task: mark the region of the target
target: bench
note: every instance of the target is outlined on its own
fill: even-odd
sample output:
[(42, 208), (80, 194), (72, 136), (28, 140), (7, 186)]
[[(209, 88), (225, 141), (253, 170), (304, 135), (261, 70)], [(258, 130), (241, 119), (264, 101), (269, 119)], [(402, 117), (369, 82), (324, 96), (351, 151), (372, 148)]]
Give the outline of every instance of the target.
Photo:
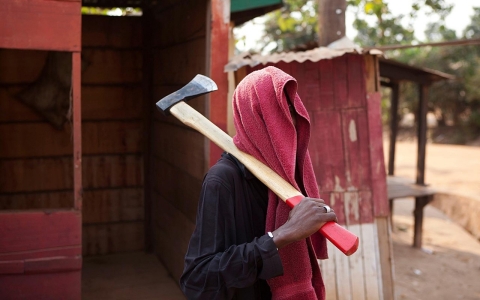
[(413, 212), (414, 218), (414, 229), (413, 246), (420, 249), (422, 246), (423, 211), (425, 206), (433, 200), (433, 196), (436, 192), (435, 190), (428, 187), (428, 186), (416, 184), (412, 181), (405, 178), (392, 176), (387, 176), (387, 187), (390, 212), (390, 218), (392, 223), (393, 211), (393, 200), (400, 198), (415, 197), (415, 207)]

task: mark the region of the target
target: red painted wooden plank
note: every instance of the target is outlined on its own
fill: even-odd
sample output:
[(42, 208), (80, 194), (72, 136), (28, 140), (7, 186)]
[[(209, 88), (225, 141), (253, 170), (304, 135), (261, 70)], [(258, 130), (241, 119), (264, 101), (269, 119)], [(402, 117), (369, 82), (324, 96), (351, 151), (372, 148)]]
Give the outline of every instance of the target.
[(65, 164), (71, 163), (71, 159), (63, 158), (49, 158), (45, 159), (39, 158), (40, 159), (17, 160), (0, 160), (0, 185), (0, 190), (4, 193), (14, 193), (32, 191), (42, 191), (64, 189), (72, 186), (71, 167)]
[(50, 273), (54, 273), (81, 270), (82, 263), (82, 259), (81, 254), (77, 256), (71, 257), (60, 256), (56, 257), (49, 257), (37, 259), (18, 260), (12, 261), (0, 261), (0, 274), (21, 274)]
[(368, 190), (364, 190), (366, 191), (361, 191), (358, 193), (358, 197), (360, 216), (360, 222), (363, 224), (372, 223), (374, 222), (373, 211), (373, 202), (372, 193)]
[(0, 7), (2, 7), (2, 18), (0, 28), (0, 48), (32, 49), (66, 51), (81, 51), (81, 1), (74, 2), (35, 0), (18, 0), (14, 1), (6, 0), (0, 0)]
[[(332, 193), (323, 193), (322, 197), (323, 200), (334, 210), (338, 220), (338, 224), (342, 225), (346, 225), (346, 221), (345, 200), (345, 193), (338, 193), (334, 192)], [(327, 195), (327, 198), (323, 198), (324, 196), (323, 195)]]
[(334, 73), (334, 61), (330, 59), (325, 59), (327, 60), (322, 60), (316, 63), (319, 70), (319, 103), (317, 104), (318, 108), (316, 109), (334, 109), (335, 105), (334, 84), (333, 71)]
[[(13, 193), (51, 191), (56, 191), (68, 189), (73, 189), (73, 165), (71, 157), (51, 157), (49, 158), (37, 158), (17, 160), (0, 160), (0, 190), (3, 192)], [(87, 156), (83, 157), (82, 164), (84, 169), (82, 182), (85, 188), (129, 187), (142, 185), (143, 180), (142, 163), (142, 155), (132, 154), (127, 155), (101, 155)], [(67, 195), (71, 200), (63, 200), (61, 201), (71, 201), (68, 207), (73, 207), (73, 198)]]
[[(132, 18), (128, 17), (114, 18), (98, 15), (82, 15), (82, 48), (104, 47), (105, 46), (124, 49), (140, 49), (142, 46), (143, 35), (142, 34), (142, 18)], [(171, 25), (176, 25), (179, 23), (175, 22), (176, 23)], [(193, 26), (191, 23), (188, 24)]]
[[(230, 26), (229, 11), (224, 0), (212, 0), (209, 7), (210, 15), (210, 20), (207, 20), (207, 23), (210, 28), (210, 45), (207, 45), (209, 48), (207, 60), (209, 67), (210, 78), (215, 81), (218, 87), (218, 91), (209, 94), (210, 100), (210, 120), (222, 130), (227, 131), (227, 104), (231, 103), (227, 101), (228, 89), (228, 76), (224, 71), (224, 67), (228, 62), (228, 52)], [(210, 142), (209, 164), (214, 165), (223, 151), (223, 150), (212, 142)]]
[(348, 83), (347, 107), (364, 107), (365, 105), (366, 94), (365, 81), (366, 73), (365, 68), (364, 59), (363, 55), (352, 54), (348, 54), (344, 57), (346, 57), (348, 69), (347, 77)]
[(77, 211), (56, 211), (48, 212), (33, 211), (29, 212), (4, 212), (0, 213), (0, 253), (5, 253), (23, 251), (27, 251), (81, 245), (81, 214)]
[(308, 61), (303, 63), (304, 69), (299, 71), (294, 75), (298, 78), (300, 88), (299, 89), (300, 96), (305, 106), (309, 112), (316, 110), (323, 109), (323, 100), (320, 96), (320, 77), (318, 68), (318, 64)]
[(270, 64), (263, 66), (264, 65), (259, 66), (259, 70), (267, 66), (273, 66), (282, 70), (286, 73), (294, 77), (298, 76), (301, 71), (300, 71), (303, 67), (303, 65), (296, 62), (287, 63), (283, 61), (281, 61), (275, 64)]
[(377, 92), (375, 93), (370, 93), (367, 98), (368, 120), (370, 153), (372, 184), (372, 194), (374, 206), (374, 215), (376, 216), (387, 217), (389, 213), (387, 196), (386, 173), (384, 162), (384, 157), (382, 137), (381, 105), (381, 94)]
[(7, 147), (1, 147), (0, 152), (0, 158), (33, 157), (49, 156), (71, 154), (72, 150), (70, 129), (66, 125), (64, 130), (57, 130), (50, 124), (46, 122), (36, 123), (14, 123), (0, 124), (0, 145), (10, 145)]
[(24, 262), (21, 260), (15, 260), (13, 261), (0, 261), (0, 277), (1, 275), (10, 274), (23, 274), (24, 272)]
[(342, 122), (345, 150), (345, 154), (347, 165), (347, 177), (349, 190), (356, 190), (369, 189), (371, 181), (370, 176), (369, 136), (368, 133), (367, 114), (366, 109), (350, 109), (342, 111)]
[(36, 259), (25, 260), (24, 264), (25, 270), (25, 274), (48, 273), (54, 273), (81, 270), (82, 264), (82, 259), (81, 255), (73, 257), (51, 257)]
[(347, 185), (346, 181), (344, 153), (340, 112), (334, 111), (316, 111), (311, 113), (311, 138), (309, 148), (315, 173), (321, 193), (335, 191), (339, 192), (344, 191)]
[(347, 79), (348, 77), (347, 60), (346, 56), (342, 56), (333, 59), (333, 65), (334, 69), (333, 74), (333, 81), (335, 100), (336, 107), (348, 107), (348, 94), (349, 88)]
[(75, 272), (50, 273), (22, 275), (12, 275), (2, 276), (0, 282), (0, 294), (2, 300), (18, 300), (22, 299), (49, 300), (81, 300), (81, 284), (80, 286), (81, 274), (80, 270)]
[(345, 217), (345, 221), (348, 226), (360, 224), (360, 218), (359, 197), (358, 192), (346, 192), (342, 195), (344, 195)]
[(304, 86), (305, 80), (304, 82), (303, 71), (304, 65), (301, 63), (296, 62), (293, 62), (289, 63), (285, 63), (285, 69), (281, 69), (283, 70), (288, 74), (295, 78), (297, 82), (297, 92), (305, 104), (305, 98), (306, 94), (303, 92), (305, 91)]
[(69, 247), (65, 247), (53, 249), (44, 249), (33, 251), (24, 252), (8, 253), (0, 253), (0, 262), (7, 261), (22, 260), (43, 258), (50, 257), (60, 257), (58, 256), (74, 257), (82, 254), (82, 250), (80, 245)]

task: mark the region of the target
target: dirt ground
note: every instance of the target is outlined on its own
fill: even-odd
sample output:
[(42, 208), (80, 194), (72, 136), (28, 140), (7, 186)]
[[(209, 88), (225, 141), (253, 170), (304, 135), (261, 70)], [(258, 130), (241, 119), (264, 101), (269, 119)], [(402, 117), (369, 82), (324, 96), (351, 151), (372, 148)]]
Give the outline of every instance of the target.
[[(480, 242), (437, 209), (431, 206), (426, 206), (423, 230), (423, 249), (416, 249), (411, 247), (413, 239), (413, 199), (400, 199), (395, 201), (393, 221), (393, 236), (395, 283), (395, 293), (398, 299), (480, 299)], [(480, 147), (456, 146), (449, 145), (427, 144), (426, 180), (433, 188), (442, 190), (446, 192), (467, 195), (480, 200)], [(416, 170), (416, 144), (412, 142), (399, 142), (397, 147), (395, 175), (414, 179)]]

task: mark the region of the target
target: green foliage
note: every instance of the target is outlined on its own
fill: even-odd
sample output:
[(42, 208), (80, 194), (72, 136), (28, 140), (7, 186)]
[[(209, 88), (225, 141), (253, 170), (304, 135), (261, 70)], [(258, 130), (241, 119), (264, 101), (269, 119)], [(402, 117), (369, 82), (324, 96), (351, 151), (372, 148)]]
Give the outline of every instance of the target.
[(139, 16), (143, 13), (142, 12), (141, 8), (134, 8), (130, 7), (124, 8), (114, 8), (116, 7), (111, 8), (91, 7), (82, 7), (81, 9), (81, 13), (85, 15), (95, 15), (116, 16)]
[[(440, 125), (453, 125), (463, 129), (464, 134), (480, 133), (479, 117), (480, 113), (480, 82), (480, 52), (478, 46), (448, 46), (444, 47), (431, 47), (413, 48), (391, 53), (390, 57), (409, 64), (437, 70), (453, 75), (457, 78), (452, 81), (443, 81), (436, 83), (430, 88), (429, 103), (429, 110), (435, 113)], [(441, 23), (429, 24), (426, 32), (427, 42), (434, 42), (452, 40), (464, 38), (480, 37), (480, 8), (476, 8), (470, 24), (464, 31), (463, 36), (457, 37), (456, 33)], [(415, 112), (418, 97), (416, 88), (405, 86), (402, 99), (403, 107)]]
[(268, 13), (265, 25), (265, 33), (263, 39), (263, 47), (268, 45), (272, 52), (281, 52), (303, 47), (310, 47), (307, 45), (315, 44), (317, 40), (318, 25), (317, 14), (317, 2), (312, 0), (284, 0), (284, 7), (269, 14)]
[[(427, 14), (437, 14), (442, 21), (450, 12), (453, 6), (446, 5), (445, 0), (417, 0), (413, 2), (407, 24), (403, 26), (402, 21), (405, 21), (405, 15), (395, 15), (389, 8), (388, 3), (381, 0), (348, 0), (347, 3), (353, 9), (356, 16), (353, 26), (358, 32), (355, 42), (362, 46), (386, 45), (395, 44), (410, 44), (415, 41), (413, 24), (417, 17), (420, 9), (427, 9)], [(373, 18), (375, 22), (367, 22)]]

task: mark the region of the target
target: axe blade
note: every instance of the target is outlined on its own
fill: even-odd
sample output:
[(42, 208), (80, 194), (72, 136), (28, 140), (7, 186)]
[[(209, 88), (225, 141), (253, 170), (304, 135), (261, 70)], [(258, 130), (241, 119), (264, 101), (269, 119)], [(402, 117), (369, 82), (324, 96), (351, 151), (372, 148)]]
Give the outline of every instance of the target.
[(211, 79), (203, 75), (198, 74), (187, 84), (179, 90), (175, 92), (168, 95), (160, 100), (156, 104), (157, 108), (162, 111), (165, 115), (169, 115), (170, 108), (176, 104), (181, 101), (186, 101), (193, 98), (197, 97), (201, 95), (209, 93), (218, 89), (216, 83)]

